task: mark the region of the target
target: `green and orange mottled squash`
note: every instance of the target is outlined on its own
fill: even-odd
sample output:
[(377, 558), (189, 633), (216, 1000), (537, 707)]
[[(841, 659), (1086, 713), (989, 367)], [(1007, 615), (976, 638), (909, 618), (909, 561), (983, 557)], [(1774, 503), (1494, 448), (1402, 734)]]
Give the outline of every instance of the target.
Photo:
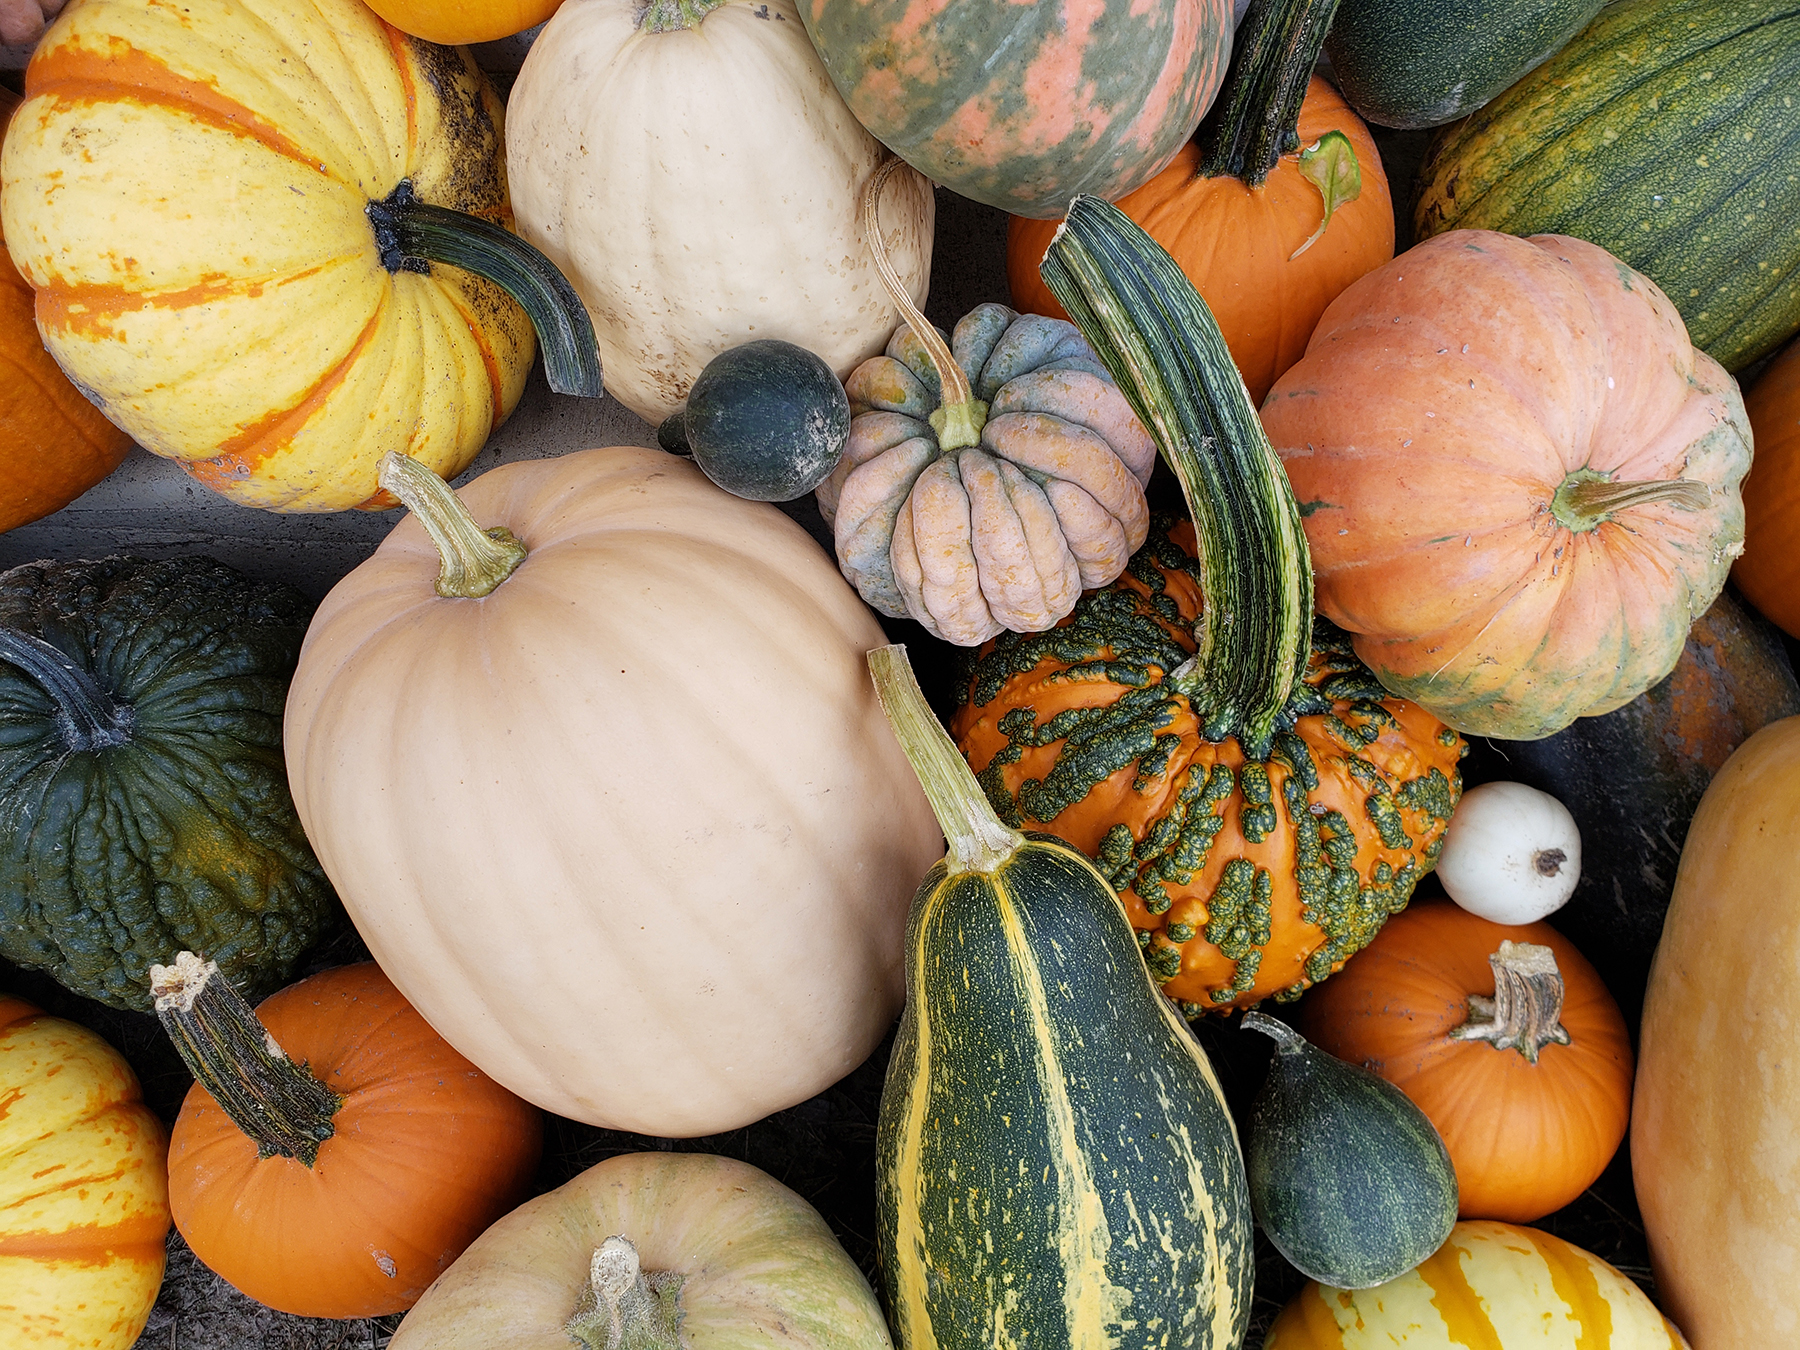
[(1743, 555), (1732, 565), (1732, 579), (1744, 596), (1765, 616), (1791, 636), (1800, 636), (1800, 342), (1793, 342), (1774, 359), (1745, 394), (1745, 408), (1754, 437), (1755, 459), (1743, 485), (1745, 532)]

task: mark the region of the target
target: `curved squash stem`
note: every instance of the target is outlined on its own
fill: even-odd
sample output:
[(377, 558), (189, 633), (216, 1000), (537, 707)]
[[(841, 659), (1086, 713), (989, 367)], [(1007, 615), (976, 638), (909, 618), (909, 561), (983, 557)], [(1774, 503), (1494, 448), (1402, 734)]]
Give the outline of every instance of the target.
[(52, 644), (35, 636), (7, 627), (0, 627), (0, 659), (17, 667), (43, 689), (55, 705), (55, 723), (70, 751), (89, 751), (129, 744), (135, 717), (133, 706), (116, 701), (95, 679)]
[(1300, 148), (1297, 125), (1310, 78), (1340, 0), (1254, 0), (1235, 35), (1230, 68), (1220, 94), (1195, 135), (1201, 150), (1199, 174), (1205, 177), (1233, 176), (1251, 187), (1261, 186), (1282, 156)]
[(1594, 470), (1582, 469), (1571, 472), (1558, 489), (1551, 502), (1551, 512), (1558, 523), (1575, 532), (1591, 531), (1623, 511), (1634, 507), (1667, 501), (1681, 509), (1697, 511), (1706, 509), (1710, 500), (1710, 489), (1702, 482), (1680, 478), (1661, 480), (1617, 482)]
[(257, 1144), (259, 1158), (292, 1157), (312, 1168), (322, 1143), (334, 1135), (333, 1119), (344, 1102), (303, 1065), (292, 1062), (214, 963), (184, 950), (172, 966), (151, 965), (149, 974), (156, 1015), (197, 1081), (205, 1088), (242, 1132)]
[(418, 518), (438, 548), (441, 569), (434, 586), (437, 594), (450, 598), (478, 598), (489, 594), (507, 579), (526, 556), (526, 549), (504, 525), (483, 531), (460, 500), (439, 475), (409, 457), (390, 451), (379, 468), (378, 483), (398, 498)]
[(1251, 1009), (1243, 1014), (1240, 1024), (1243, 1029), (1259, 1032), (1275, 1041), (1278, 1053), (1286, 1055), (1298, 1054), (1305, 1050), (1309, 1044), (1300, 1033), (1280, 1020)]
[(940, 408), (930, 417), (941, 450), (946, 452), (979, 444), (987, 405), (975, 398), (967, 375), (936, 328), (917, 309), (887, 255), (879, 224), (879, 202), (886, 180), (906, 163), (897, 156), (890, 156), (879, 165), (862, 191), (861, 208), (863, 233), (881, 279), (906, 324), (924, 346), (937, 373), (940, 385)]
[(882, 708), (927, 797), (948, 842), (947, 859), (951, 875), (995, 871), (1023, 845), (1025, 836), (1001, 823), (967, 763), (926, 702), (902, 645), (896, 644), (870, 650), (867, 659)]
[(1535, 1064), (1543, 1047), (1548, 1044), (1572, 1045), (1571, 1035), (1560, 1023), (1565, 987), (1551, 947), (1503, 940), (1499, 950), (1488, 958), (1496, 980), (1493, 997), (1470, 993), (1468, 1021), (1448, 1031), (1450, 1038), (1461, 1041), (1488, 1041), (1498, 1050), (1515, 1049), (1530, 1063)]
[(564, 1333), (587, 1350), (680, 1350), (680, 1294), (685, 1278), (673, 1271), (643, 1272), (636, 1246), (621, 1235), (608, 1236), (592, 1258), (589, 1283), (575, 1312), (564, 1326)]

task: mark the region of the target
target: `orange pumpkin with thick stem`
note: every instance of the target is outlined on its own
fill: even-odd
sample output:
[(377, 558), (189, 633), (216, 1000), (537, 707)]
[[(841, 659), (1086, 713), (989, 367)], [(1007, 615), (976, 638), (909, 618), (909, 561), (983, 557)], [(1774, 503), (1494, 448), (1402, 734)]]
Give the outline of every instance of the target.
[(1790, 636), (1800, 636), (1800, 340), (1789, 344), (1763, 372), (1745, 396), (1745, 407), (1754, 436), (1755, 460), (1743, 487), (1745, 515), (1744, 553), (1732, 567), (1732, 579), (1747, 600)]

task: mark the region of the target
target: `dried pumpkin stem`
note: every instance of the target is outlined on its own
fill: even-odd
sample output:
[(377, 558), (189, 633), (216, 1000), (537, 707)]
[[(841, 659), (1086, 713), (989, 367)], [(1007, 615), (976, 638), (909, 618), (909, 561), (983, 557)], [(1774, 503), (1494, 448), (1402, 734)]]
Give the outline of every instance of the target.
[(1550, 508), (1555, 519), (1566, 528), (1576, 532), (1591, 531), (1626, 509), (1666, 501), (1681, 509), (1697, 511), (1706, 509), (1710, 501), (1710, 490), (1705, 483), (1681, 478), (1644, 481), (1614, 481), (1599, 471), (1581, 469), (1570, 473), (1555, 493)]
[(1495, 977), (1495, 991), (1492, 997), (1472, 993), (1468, 996), (1469, 1016), (1465, 1023), (1449, 1030), (1450, 1038), (1461, 1041), (1488, 1041), (1498, 1050), (1515, 1049), (1529, 1062), (1535, 1064), (1543, 1047), (1548, 1044), (1571, 1045), (1571, 1035), (1560, 1023), (1565, 987), (1551, 947), (1503, 940), (1499, 950), (1488, 958)]
[(437, 594), (451, 598), (479, 598), (492, 592), (509, 577), (526, 555), (526, 549), (504, 525), (483, 531), (460, 500), (439, 475), (409, 457), (390, 451), (379, 468), (378, 483), (397, 497), (418, 518), (440, 552), (440, 572), (434, 586)]
[(1261, 186), (1282, 156), (1300, 148), (1297, 124), (1310, 78), (1340, 0), (1254, 0), (1235, 34), (1230, 68), (1220, 95), (1195, 135), (1201, 150), (1200, 175), (1207, 177), (1235, 176), (1251, 187)]
[(88, 673), (52, 644), (40, 638), (9, 627), (0, 627), (0, 659), (17, 667), (45, 691), (55, 705), (54, 720), (69, 750), (80, 752), (119, 746), (131, 741), (135, 713), (131, 705), (117, 701)]
[(156, 1015), (192, 1073), (243, 1133), (257, 1144), (259, 1158), (291, 1157), (312, 1168), (322, 1143), (334, 1135), (334, 1117), (345, 1102), (302, 1065), (292, 1062), (214, 963), (184, 950), (172, 966), (151, 965), (149, 974)]
[(1252, 1009), (1243, 1014), (1240, 1024), (1242, 1028), (1263, 1034), (1275, 1041), (1278, 1054), (1299, 1054), (1307, 1048), (1308, 1043), (1300, 1033), (1282, 1021)]
[(724, 4), (726, 0), (648, 0), (640, 6), (636, 16), (636, 26), (639, 31), (654, 33), (674, 32), (699, 27), (706, 17)]
[(927, 797), (947, 840), (950, 873), (992, 872), (1010, 858), (1024, 842), (1024, 836), (1000, 822), (968, 764), (930, 708), (919, 687), (902, 644), (873, 649), (866, 655), (882, 708)]
[(636, 1246), (621, 1235), (608, 1236), (591, 1260), (589, 1282), (574, 1314), (564, 1326), (565, 1334), (587, 1350), (680, 1350), (679, 1328), (681, 1320), (680, 1294), (685, 1278), (673, 1271), (643, 1272)]

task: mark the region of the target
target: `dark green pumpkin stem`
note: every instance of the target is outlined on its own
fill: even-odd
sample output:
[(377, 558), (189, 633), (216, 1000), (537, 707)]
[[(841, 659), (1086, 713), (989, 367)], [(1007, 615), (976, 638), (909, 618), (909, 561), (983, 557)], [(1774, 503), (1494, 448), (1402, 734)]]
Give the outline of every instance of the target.
[(1200, 174), (1207, 177), (1235, 176), (1251, 187), (1261, 186), (1281, 157), (1300, 147), (1297, 126), (1301, 105), (1339, 0), (1254, 0), (1236, 33), (1230, 68), (1220, 95), (1195, 135), (1201, 150)]
[(428, 273), (432, 262), (458, 267), (498, 284), (526, 310), (536, 332), (550, 389), (558, 393), (597, 398), (602, 394), (602, 373), (592, 321), (581, 298), (561, 271), (535, 247), (502, 227), (482, 218), (419, 201), (410, 181), (402, 180), (386, 200), (367, 205), (382, 263), (389, 272), (408, 271)]
[(1187, 666), (1172, 674), (1214, 742), (1235, 735), (1251, 758), (1265, 759), (1290, 694), (1308, 667), (1313, 601), (1312, 571), (1299, 508), (1217, 324), (1200, 296), (1170, 256), (1122, 212), (1095, 196), (1076, 196), (1043, 261), (1040, 273), (1107, 368), (1156, 442), (1182, 489), (1198, 537), (1205, 605), (1196, 627), (1197, 653)]
[(1566, 989), (1551, 947), (1502, 939), (1499, 951), (1488, 957), (1495, 980), (1495, 995), (1468, 994), (1468, 1021), (1447, 1032), (1452, 1040), (1489, 1042), (1496, 1050), (1515, 1049), (1530, 1063), (1536, 1063), (1543, 1048), (1550, 1044), (1571, 1045), (1571, 1034), (1559, 1023)]
[(1588, 532), (1614, 518), (1617, 513), (1639, 506), (1667, 501), (1682, 509), (1696, 511), (1705, 510), (1710, 501), (1710, 491), (1705, 483), (1681, 478), (1658, 480), (1618, 482), (1598, 471), (1583, 468), (1570, 473), (1552, 498), (1551, 511), (1558, 523), (1575, 532)]
[(55, 705), (55, 723), (70, 751), (90, 751), (129, 744), (134, 724), (134, 708), (112, 698), (95, 679), (51, 643), (12, 628), (0, 627), (0, 659), (17, 667), (42, 688)]
[(673, 1271), (643, 1272), (636, 1246), (621, 1235), (608, 1236), (591, 1260), (590, 1279), (574, 1314), (564, 1326), (564, 1333), (586, 1350), (679, 1350), (684, 1343), (678, 1332), (681, 1320), (680, 1294), (685, 1278)]
[(390, 451), (378, 469), (378, 483), (402, 502), (422, 524), (438, 549), (441, 564), (434, 591), (445, 598), (479, 598), (492, 592), (509, 577), (528, 553), (506, 526), (483, 530), (441, 477), (413, 459)]
[(258, 1157), (289, 1156), (312, 1168), (322, 1143), (335, 1133), (334, 1118), (345, 1099), (329, 1090), (305, 1065), (291, 1061), (214, 963), (189, 952), (181, 952), (172, 966), (151, 965), (149, 974), (156, 1015), (198, 1083), (208, 1091), (239, 1129), (258, 1145)]

